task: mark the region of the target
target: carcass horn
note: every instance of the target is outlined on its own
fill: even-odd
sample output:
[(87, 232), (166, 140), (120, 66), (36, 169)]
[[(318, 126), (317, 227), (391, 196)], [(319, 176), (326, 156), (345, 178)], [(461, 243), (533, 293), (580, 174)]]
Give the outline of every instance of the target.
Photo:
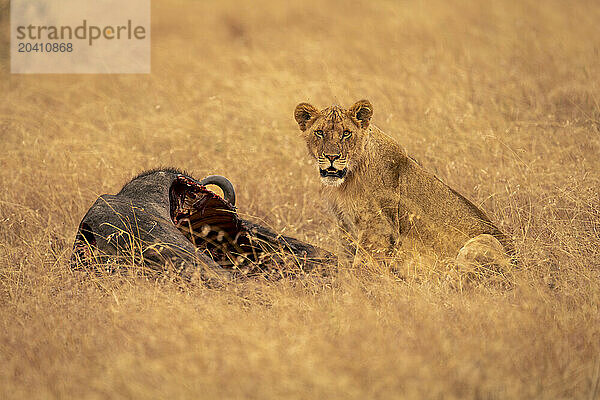
[(236, 197), (234, 187), (232, 183), (226, 178), (222, 176), (218, 175), (210, 175), (201, 180), (200, 184), (205, 186), (211, 184), (213, 184), (217, 186), (223, 191), (224, 197), (230, 204), (235, 206)]

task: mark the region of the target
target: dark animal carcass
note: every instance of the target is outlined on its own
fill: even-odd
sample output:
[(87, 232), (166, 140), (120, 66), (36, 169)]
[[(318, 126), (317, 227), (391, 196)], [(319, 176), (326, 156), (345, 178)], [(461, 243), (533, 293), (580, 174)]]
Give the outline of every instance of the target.
[[(282, 236), (265, 227), (240, 218), (236, 213), (234, 188), (228, 180), (220, 176), (210, 176), (200, 181), (177, 169), (159, 169), (145, 172), (134, 178), (115, 195), (103, 195), (98, 198), (81, 221), (74, 244), (71, 265), (76, 268), (86, 267), (96, 269), (100, 266), (113, 266), (121, 264), (141, 265), (152, 271), (174, 271), (188, 280), (195, 275), (208, 278), (217, 275), (244, 275), (267, 272), (283, 275), (291, 270), (308, 271), (317, 266), (336, 262), (335, 256), (311, 245), (289, 237)], [(223, 190), (224, 198), (207, 189), (205, 185), (215, 184)]]

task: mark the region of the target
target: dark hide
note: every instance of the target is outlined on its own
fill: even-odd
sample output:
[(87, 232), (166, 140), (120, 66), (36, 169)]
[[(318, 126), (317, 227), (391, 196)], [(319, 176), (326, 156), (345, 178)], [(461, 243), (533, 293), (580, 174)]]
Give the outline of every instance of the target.
[(117, 195), (103, 195), (98, 198), (81, 221), (74, 245), (71, 263), (76, 268), (84, 267), (96, 269), (103, 265), (111, 268), (119, 264), (140, 265), (154, 272), (173, 271), (187, 279), (197, 275), (202, 278), (209, 278), (215, 275), (226, 276), (244, 275), (268, 272), (281, 276), (292, 269), (307, 271), (323, 264), (337, 262), (332, 254), (292, 238), (279, 235), (265, 227), (239, 218), (233, 204), (207, 189), (202, 183), (215, 183), (223, 188), (227, 198), (234, 202), (235, 194), (230, 183), (222, 177), (211, 176), (200, 182), (188, 175), (175, 169), (163, 169), (142, 173), (125, 185)]

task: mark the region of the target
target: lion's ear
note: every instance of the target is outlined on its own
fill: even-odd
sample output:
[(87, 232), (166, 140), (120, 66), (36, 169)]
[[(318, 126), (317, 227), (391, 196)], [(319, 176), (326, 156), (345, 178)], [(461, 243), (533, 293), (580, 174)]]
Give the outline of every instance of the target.
[(313, 118), (318, 115), (319, 111), (313, 106), (307, 103), (301, 103), (296, 106), (294, 113), (294, 116), (300, 128), (300, 130), (305, 131), (307, 127), (307, 122)]
[(373, 113), (372, 104), (367, 100), (360, 100), (353, 105), (349, 110), (350, 116), (356, 119), (360, 124), (362, 128), (367, 128)]

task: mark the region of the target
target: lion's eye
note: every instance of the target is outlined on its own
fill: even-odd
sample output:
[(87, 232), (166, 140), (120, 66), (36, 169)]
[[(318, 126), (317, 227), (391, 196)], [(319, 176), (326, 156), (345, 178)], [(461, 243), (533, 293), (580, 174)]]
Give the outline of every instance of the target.
[(352, 136), (352, 132), (349, 130), (344, 130), (343, 133), (342, 137), (343, 139), (347, 139), (351, 137)]
[(323, 131), (321, 130), (315, 130), (314, 132), (315, 136), (319, 138), (323, 138)]

